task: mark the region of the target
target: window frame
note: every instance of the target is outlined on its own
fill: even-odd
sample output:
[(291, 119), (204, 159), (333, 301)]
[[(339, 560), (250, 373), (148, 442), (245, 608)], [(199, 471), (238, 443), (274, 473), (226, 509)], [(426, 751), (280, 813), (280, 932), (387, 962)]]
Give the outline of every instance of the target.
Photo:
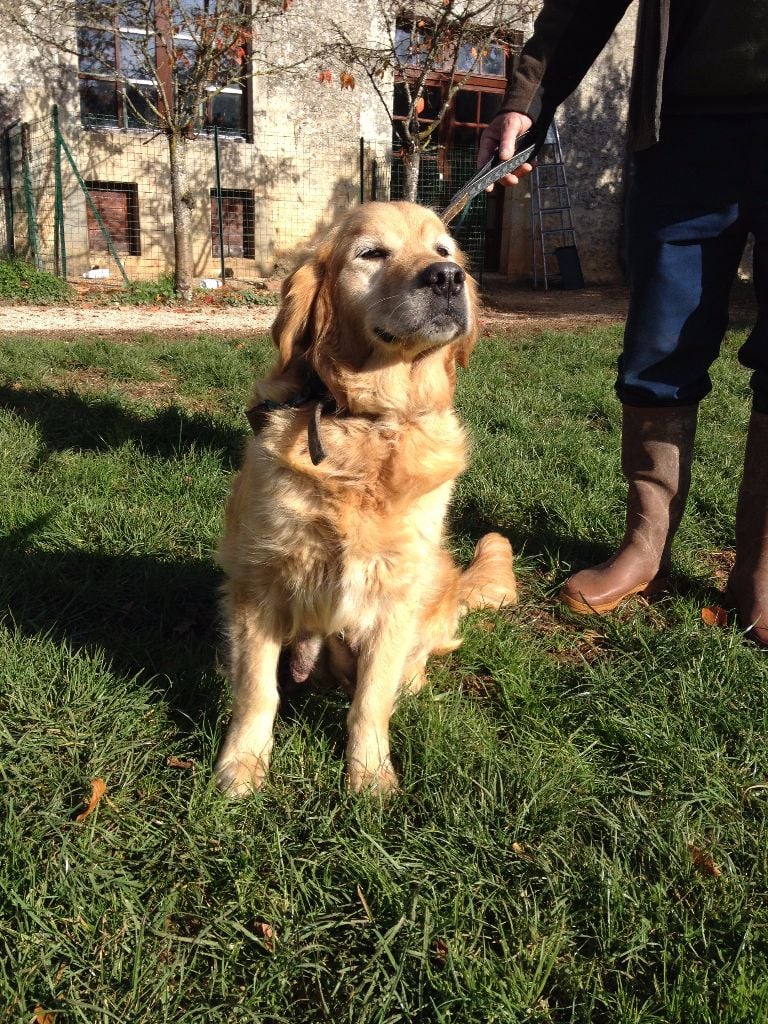
[[(171, 56), (162, 42), (163, 37), (194, 42), (193, 35), (182, 26), (171, 26), (168, 5), (160, 2), (154, 12), (154, 34), (151, 29), (125, 23), (120, 12), (105, 16), (103, 25), (78, 26), (78, 90), (80, 97), (80, 124), (88, 130), (156, 131), (156, 124), (131, 124), (131, 108), (125, 93), (131, 88), (148, 90), (155, 94), (150, 99), (158, 109), (162, 109), (164, 97), (173, 95), (173, 77), (170, 70)], [(214, 130), (214, 103), (218, 95), (236, 95), (240, 97), (240, 126), (236, 129), (219, 127), (219, 134), (225, 137), (252, 141), (250, 100), (251, 102), (250, 76), (245, 72), (224, 87), (210, 86), (205, 89), (208, 95), (200, 109), (200, 123), (194, 128), (198, 134), (211, 134)], [(154, 35), (154, 69), (157, 79), (129, 78), (122, 76), (122, 40), (139, 36), (146, 38)], [(114, 59), (114, 74), (81, 70), (82, 50), (79, 37), (81, 31), (100, 32), (113, 35)], [(116, 107), (115, 124), (108, 119), (101, 122), (95, 117), (90, 118), (84, 111), (82, 83), (90, 81), (110, 83), (114, 87)]]
[[(119, 249), (115, 244), (115, 250), (121, 255), (141, 257), (141, 233), (138, 196), (138, 184), (134, 182), (123, 182), (111, 180), (94, 180), (85, 180), (84, 183), (97, 209), (98, 203), (93, 194), (115, 193), (126, 195), (126, 232), (129, 246), (125, 250)], [(92, 212), (89, 205), (86, 209), (87, 217), (88, 245), (89, 254), (94, 256), (109, 251), (104, 238), (104, 249), (91, 249), (91, 236), (90, 219)], [(103, 213), (100, 209), (98, 214), (104, 219)]]
[[(245, 259), (254, 260), (256, 256), (255, 236), (256, 232), (255, 203), (255, 194), (253, 189), (238, 189), (222, 188), (220, 192), (222, 201), (231, 200), (239, 200), (243, 202), (242, 231), (242, 252), (239, 256), (226, 251), (228, 247), (226, 229), (222, 241), (224, 245), (224, 259)], [(220, 259), (222, 254), (215, 250), (219, 243), (217, 201), (220, 191), (215, 187), (210, 187), (211, 217), (210, 237), (211, 241), (211, 254), (213, 259)]]
[[(457, 69), (451, 79), (450, 62), (445, 64), (446, 70), (432, 69), (424, 77), (423, 89), (439, 89), (443, 100), (451, 87), (461, 83), (452, 99), (446, 115), (433, 136), (436, 149), (445, 151), (455, 148), (467, 148), (465, 143), (455, 144), (454, 139), (455, 129), (474, 128), (477, 140), (488, 123), (480, 119), (473, 122), (457, 121), (455, 115), (456, 101), (461, 92), (471, 92), (498, 95), (500, 103), (507, 87), (507, 69), (520, 52), (524, 40), (523, 33), (515, 31), (492, 46), (506, 48), (504, 73), (491, 75), (482, 73), (481, 66), (468, 75)], [(422, 67), (414, 60), (408, 63), (400, 62), (400, 69), (395, 75), (393, 89), (407, 79), (414, 84), (422, 74)], [(397, 132), (397, 123), (406, 121), (406, 115), (395, 115), (393, 97), (393, 150), (401, 153), (402, 141)], [(422, 116), (418, 116), (419, 126), (425, 126), (435, 121), (431, 118)], [(478, 99), (478, 117), (481, 112)], [(397, 32), (406, 31), (398, 27)]]

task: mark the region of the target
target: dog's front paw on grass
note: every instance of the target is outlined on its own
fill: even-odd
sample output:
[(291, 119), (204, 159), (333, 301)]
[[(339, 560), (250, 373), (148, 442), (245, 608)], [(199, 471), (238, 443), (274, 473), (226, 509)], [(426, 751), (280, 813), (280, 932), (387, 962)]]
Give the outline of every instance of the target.
[(247, 752), (242, 752), (217, 761), (214, 771), (216, 785), (218, 789), (228, 797), (234, 799), (241, 799), (249, 796), (263, 787), (267, 776), (267, 767), (262, 758)]
[(359, 762), (350, 763), (347, 775), (347, 785), (349, 790), (356, 794), (365, 794), (376, 795), (384, 799), (391, 797), (396, 793), (399, 787), (398, 776), (388, 758), (375, 769), (368, 768)]

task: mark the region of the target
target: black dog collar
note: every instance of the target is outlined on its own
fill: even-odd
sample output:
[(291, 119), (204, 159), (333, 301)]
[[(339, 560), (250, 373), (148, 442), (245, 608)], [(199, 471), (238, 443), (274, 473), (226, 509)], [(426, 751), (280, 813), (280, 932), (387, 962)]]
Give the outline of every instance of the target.
[(271, 412), (288, 408), (299, 408), (314, 402), (315, 408), (308, 424), (308, 448), (312, 465), (317, 465), (325, 459), (326, 455), (320, 435), (320, 423), (323, 412), (328, 410), (339, 411), (337, 404), (319, 378), (315, 377), (309, 381), (298, 394), (282, 403), (266, 400), (247, 410), (245, 414), (255, 436), (259, 434), (264, 427)]

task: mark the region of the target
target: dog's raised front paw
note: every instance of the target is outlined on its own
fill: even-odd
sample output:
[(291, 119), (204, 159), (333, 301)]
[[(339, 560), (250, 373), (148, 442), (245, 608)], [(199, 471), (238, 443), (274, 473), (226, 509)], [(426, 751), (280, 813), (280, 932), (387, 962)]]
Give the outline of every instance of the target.
[(228, 755), (225, 759), (218, 759), (215, 768), (215, 781), (218, 788), (229, 797), (235, 799), (247, 797), (264, 785), (267, 773), (267, 767), (262, 758), (247, 752), (242, 752), (237, 754)]

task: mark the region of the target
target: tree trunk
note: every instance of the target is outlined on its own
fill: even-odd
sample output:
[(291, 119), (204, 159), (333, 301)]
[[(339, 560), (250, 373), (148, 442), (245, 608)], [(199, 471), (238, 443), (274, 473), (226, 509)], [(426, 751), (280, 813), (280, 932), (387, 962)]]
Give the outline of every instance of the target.
[(420, 152), (417, 150), (403, 153), (404, 175), (404, 198), (408, 201), (416, 203), (417, 199), (417, 192), (420, 161)]
[(173, 224), (175, 263), (174, 277), (176, 293), (182, 300), (191, 301), (194, 271), (192, 248), (192, 212), (194, 200), (189, 188), (187, 165), (187, 139), (180, 135), (175, 134), (168, 137), (171, 175), (171, 197)]

